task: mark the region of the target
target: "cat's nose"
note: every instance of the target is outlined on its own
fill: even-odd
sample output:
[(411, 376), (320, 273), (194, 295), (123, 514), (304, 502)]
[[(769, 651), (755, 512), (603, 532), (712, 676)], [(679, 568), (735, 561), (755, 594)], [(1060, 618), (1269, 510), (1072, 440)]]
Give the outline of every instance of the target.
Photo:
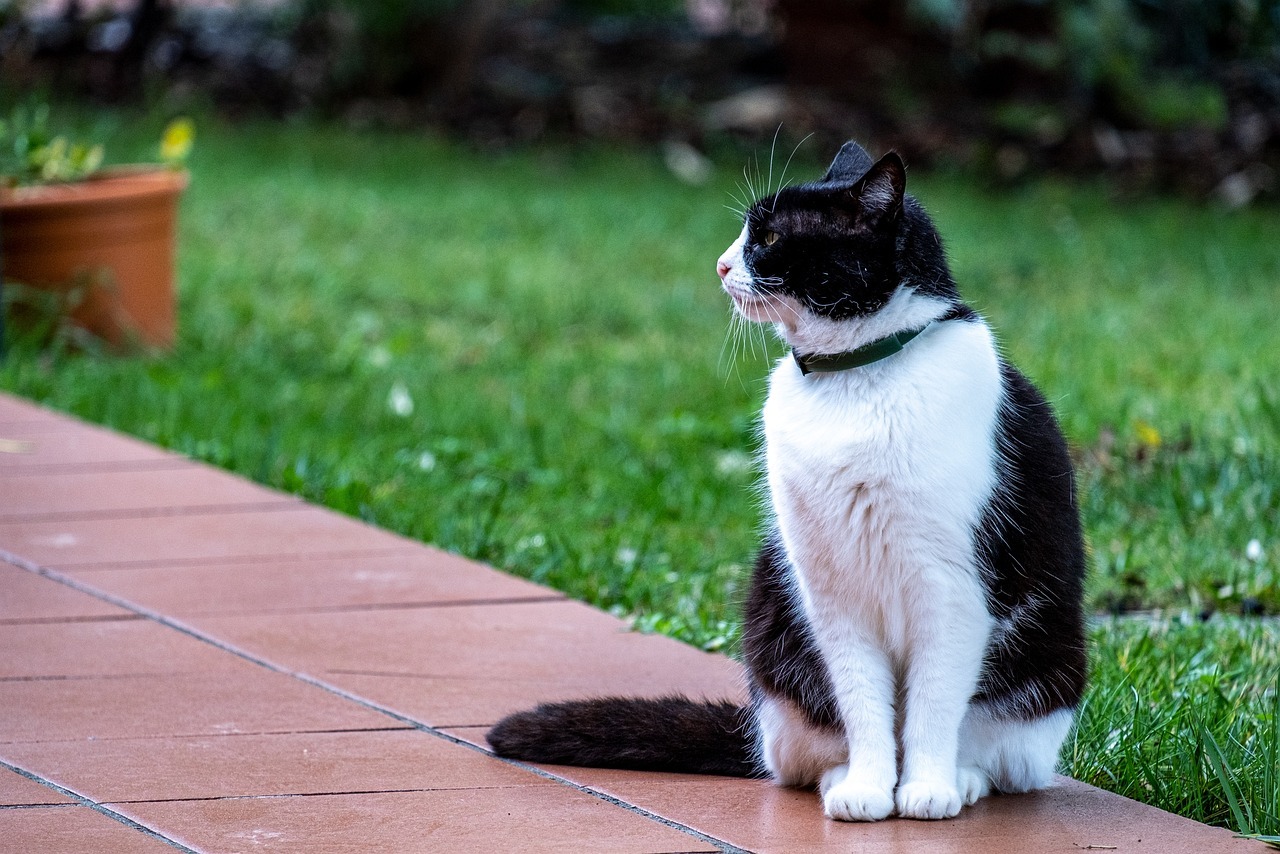
[(716, 267), (717, 273), (722, 279), (729, 274), (732, 268), (730, 264), (723, 260), (719, 260)]

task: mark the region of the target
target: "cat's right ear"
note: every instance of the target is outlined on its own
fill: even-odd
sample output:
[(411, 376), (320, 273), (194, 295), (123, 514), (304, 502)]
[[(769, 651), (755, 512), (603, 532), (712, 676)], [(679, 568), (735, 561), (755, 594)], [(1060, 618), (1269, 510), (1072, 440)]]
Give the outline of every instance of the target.
[(895, 219), (902, 209), (906, 184), (905, 165), (898, 153), (891, 151), (874, 164), (866, 173), (847, 193), (857, 205), (856, 220), (865, 227), (872, 228)]
[(874, 166), (874, 161), (865, 149), (851, 139), (843, 145), (837, 154), (826, 173), (821, 180), (825, 183), (837, 182), (846, 183), (854, 183), (861, 179)]

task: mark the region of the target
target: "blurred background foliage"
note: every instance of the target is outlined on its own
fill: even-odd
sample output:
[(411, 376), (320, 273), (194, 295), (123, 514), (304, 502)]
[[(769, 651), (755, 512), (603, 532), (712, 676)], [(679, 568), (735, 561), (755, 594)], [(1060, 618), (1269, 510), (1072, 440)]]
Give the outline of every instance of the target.
[(140, 101), (176, 112), (209, 105), (234, 114), (339, 116), (357, 126), (435, 126), (487, 146), (552, 138), (630, 139), (688, 146), (698, 155), (726, 142), (767, 139), (781, 123), (794, 135), (813, 133), (824, 146), (854, 135), (878, 147), (896, 146), (917, 164), (952, 165), (1010, 181), (1046, 171), (1110, 172), (1122, 189), (1171, 188), (1238, 206), (1277, 192), (1280, 163), (1280, 0), (624, 0), (172, 0), (0, 0), (0, 64), (6, 96), (31, 91), (63, 93), (113, 103)]

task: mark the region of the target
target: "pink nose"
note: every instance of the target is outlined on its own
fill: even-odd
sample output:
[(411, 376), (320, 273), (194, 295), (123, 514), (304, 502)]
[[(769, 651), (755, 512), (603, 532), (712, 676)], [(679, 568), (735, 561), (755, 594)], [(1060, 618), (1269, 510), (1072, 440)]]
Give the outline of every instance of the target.
[(723, 278), (728, 275), (732, 268), (729, 264), (722, 260), (717, 262), (717, 272), (720, 278)]

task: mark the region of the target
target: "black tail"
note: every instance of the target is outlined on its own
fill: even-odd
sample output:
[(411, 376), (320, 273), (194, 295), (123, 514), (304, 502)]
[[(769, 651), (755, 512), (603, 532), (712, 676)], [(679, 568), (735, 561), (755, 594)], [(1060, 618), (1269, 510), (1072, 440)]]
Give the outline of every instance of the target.
[(748, 777), (763, 776), (754, 749), (754, 723), (748, 708), (729, 702), (696, 702), (679, 696), (656, 699), (609, 698), (540, 705), (533, 710), (511, 714), (496, 724), (486, 736), (498, 756), (551, 764)]

